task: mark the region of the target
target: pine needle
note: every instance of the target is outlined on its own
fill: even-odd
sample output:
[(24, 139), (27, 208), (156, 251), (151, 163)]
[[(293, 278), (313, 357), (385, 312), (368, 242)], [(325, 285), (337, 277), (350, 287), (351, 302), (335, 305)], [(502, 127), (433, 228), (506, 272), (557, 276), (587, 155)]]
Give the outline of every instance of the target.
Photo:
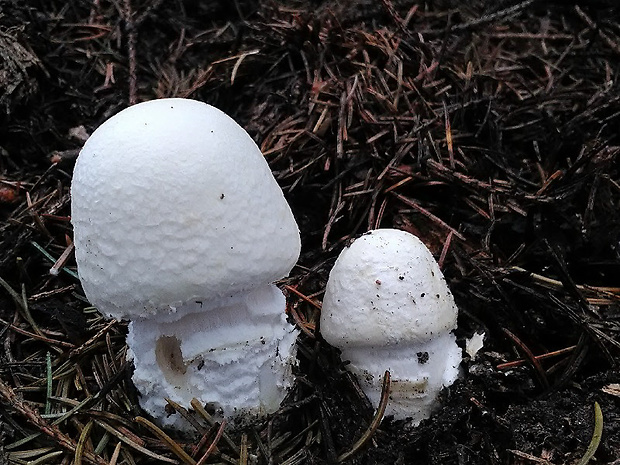
[(163, 441), (174, 454), (178, 457), (185, 463), (189, 465), (196, 465), (196, 461), (183, 450), (183, 448), (175, 441), (162, 430), (151, 422), (146, 419), (142, 417), (136, 417), (135, 420), (136, 422), (145, 426), (150, 430)]
[(597, 401), (594, 404), (594, 429), (592, 437), (587, 449), (583, 456), (576, 465), (587, 465), (594, 456), (600, 444), (602, 436), (603, 428), (603, 416), (601, 408)]

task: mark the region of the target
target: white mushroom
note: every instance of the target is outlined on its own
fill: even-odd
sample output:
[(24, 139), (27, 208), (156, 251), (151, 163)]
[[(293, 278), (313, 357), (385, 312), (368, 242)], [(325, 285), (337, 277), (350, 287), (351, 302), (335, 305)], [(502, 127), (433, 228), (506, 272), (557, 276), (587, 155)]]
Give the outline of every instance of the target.
[(418, 238), (406, 232), (392, 229), (378, 229), (370, 232), (355, 240), (338, 258), (329, 276), (321, 314), (320, 328), (325, 341), (342, 350), (342, 359), (350, 361), (348, 369), (356, 374), (363, 390), (376, 408), (380, 401), (383, 375), (386, 370), (390, 371), (392, 381), (389, 401), (385, 414), (398, 419), (411, 418), (414, 425), (429, 416), (437, 405), (437, 395), (442, 388), (453, 383), (458, 376), (461, 352), (451, 331), (456, 328), (457, 308), (440, 270), (430, 252)]
[(288, 275), (300, 255), (300, 235), (293, 215), (263, 156), (249, 135), (227, 115), (208, 104), (186, 99), (162, 99), (134, 105), (109, 119), (91, 135), (77, 159), (72, 184), (72, 215), (78, 271), (86, 296), (103, 314), (116, 319), (131, 319), (128, 342), (135, 366), (133, 380), (141, 393), (141, 406), (165, 425), (186, 428), (178, 415), (163, 419), (167, 397), (185, 406), (195, 397), (220, 409), (227, 418), (243, 411), (256, 413), (275, 412), (292, 382), (291, 365), (295, 363), (296, 330), (286, 322), (284, 294), (270, 283)]

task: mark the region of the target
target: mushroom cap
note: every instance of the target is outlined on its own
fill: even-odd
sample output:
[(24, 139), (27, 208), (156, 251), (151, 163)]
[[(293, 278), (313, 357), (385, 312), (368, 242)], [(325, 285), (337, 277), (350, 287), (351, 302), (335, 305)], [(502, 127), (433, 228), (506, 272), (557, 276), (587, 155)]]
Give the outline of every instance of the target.
[(300, 234), (292, 213), (260, 150), (244, 129), (222, 111), (198, 101), (174, 98), (150, 101), (127, 108), (103, 123), (86, 142), (77, 160), (72, 181), (72, 219), (79, 276), (88, 299), (103, 313), (115, 318), (137, 317), (163, 310), (171, 313), (186, 301), (216, 298), (270, 283), (287, 275), (297, 261), (300, 250)]
[(458, 311), (452, 295), (438, 266), (431, 253), (417, 237), (404, 231), (392, 229), (378, 229), (363, 235), (342, 251), (329, 275), (321, 313), (321, 332), (325, 340), (332, 345), (341, 349), (366, 346), (379, 347), (407, 343), (416, 344), (428, 342), (441, 333), (447, 333), (456, 327)]

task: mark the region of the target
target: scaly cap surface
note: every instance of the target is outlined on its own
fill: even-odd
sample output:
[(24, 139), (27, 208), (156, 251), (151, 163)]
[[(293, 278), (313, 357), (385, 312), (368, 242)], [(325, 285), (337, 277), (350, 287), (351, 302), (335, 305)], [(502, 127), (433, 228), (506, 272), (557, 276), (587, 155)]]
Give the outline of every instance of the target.
[(214, 298), (270, 283), (287, 275), (298, 259), (300, 244), (299, 231), (290, 209), (263, 156), (251, 137), (234, 121), (220, 110), (198, 101), (183, 99), (162, 99), (142, 103), (123, 110), (100, 126), (87, 141), (77, 160), (72, 181), (72, 218), (79, 275), (87, 298), (105, 314), (117, 318), (136, 317), (177, 306), (189, 300)]
[(392, 229), (381, 229), (371, 231), (354, 241), (351, 246), (343, 250), (330, 273), (323, 302), (321, 317), (321, 332), (326, 341), (338, 348), (366, 346), (380, 347), (405, 343), (424, 343), (455, 328), (458, 311), (452, 295), (438, 266), (431, 253), (417, 237), (404, 231)]

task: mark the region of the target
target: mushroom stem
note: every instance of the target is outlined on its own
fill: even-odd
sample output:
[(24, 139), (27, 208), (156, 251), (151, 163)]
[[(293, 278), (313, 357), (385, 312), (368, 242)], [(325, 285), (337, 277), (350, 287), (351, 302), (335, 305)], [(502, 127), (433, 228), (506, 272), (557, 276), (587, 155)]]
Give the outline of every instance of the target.
[[(357, 376), (362, 389), (374, 406), (378, 405), (382, 395), (382, 377), (386, 370), (390, 372), (391, 382), (389, 401), (385, 411), (385, 416), (393, 415), (396, 419), (410, 417), (413, 425), (417, 425), (421, 420), (429, 417), (437, 407), (436, 395), (443, 387), (451, 385), (459, 376), (459, 366), (461, 359), (461, 349), (455, 344), (455, 336), (450, 333), (445, 333), (425, 343), (413, 344), (398, 344), (393, 346), (375, 347), (347, 347), (342, 350), (342, 359), (351, 361), (347, 368)], [(411, 409), (414, 404), (417, 409)]]
[[(164, 320), (150, 319), (137, 319), (130, 323), (128, 341), (135, 368), (133, 381), (143, 396), (141, 403), (145, 410), (151, 412), (164, 412), (167, 397), (182, 405), (188, 405), (194, 397), (212, 407), (224, 417), (231, 417), (243, 412), (262, 414), (275, 412), (291, 384), (291, 369), (295, 359), (295, 342), (298, 332), (285, 321), (285, 297), (275, 285), (267, 285), (256, 289), (207, 302), (193, 301), (177, 308), (176, 313), (181, 318), (170, 322), (168, 314)], [(183, 429), (182, 419), (176, 415), (161, 420), (163, 424)]]

